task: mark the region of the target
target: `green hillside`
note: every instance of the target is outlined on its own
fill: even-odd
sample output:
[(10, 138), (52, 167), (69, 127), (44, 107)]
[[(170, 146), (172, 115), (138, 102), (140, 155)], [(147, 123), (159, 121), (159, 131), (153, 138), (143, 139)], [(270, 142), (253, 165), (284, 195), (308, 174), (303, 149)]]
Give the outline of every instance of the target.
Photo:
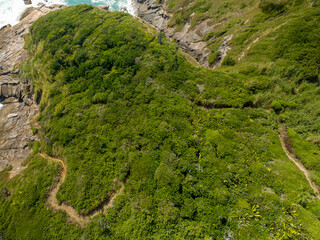
[(167, 10), (173, 14), (169, 25), (174, 27), (177, 32), (189, 21), (191, 21), (191, 29), (206, 20), (209, 26), (213, 26), (213, 30), (203, 37), (212, 53), (208, 61), (213, 65), (218, 61), (218, 50), (225, 37), (232, 34), (233, 38), (229, 41), (230, 49), (227, 56), (222, 64), (224, 68), (219, 71), (236, 73), (237, 77), (244, 79), (246, 87), (250, 89), (254, 96), (253, 103), (255, 107), (269, 108), (277, 105), (285, 114), (281, 115), (283, 121), (308, 140), (317, 145), (320, 143), (318, 114), (319, 110), (318, 86), (319, 84), (320, 52), (319, 44), (320, 40), (319, 11), (320, 2), (316, 0), (303, 1), (299, 0), (253, 0), (249, 1), (239, 0), (224, 1), (220, 0), (211, 1), (195, 0), (186, 1), (167, 0)]
[[(88, 215), (100, 207), (124, 185), (123, 193), (117, 195), (106, 214), (97, 214), (84, 227), (71, 221), (65, 211), (53, 211), (46, 200), (59, 180), (60, 165), (35, 153), (23, 173), (9, 180), (7, 171), (0, 172), (0, 238), (5, 239), (320, 239), (320, 203), (305, 176), (287, 156), (282, 147), (278, 135), (280, 123), (289, 128), (286, 140), (291, 150), (311, 173), (312, 181), (320, 186), (319, 112), (320, 20), (320, 9), (317, 2), (264, 0), (260, 1), (173, 1), (167, 1), (168, 9), (174, 14), (170, 24), (179, 29), (192, 13), (196, 12), (194, 19), (227, 19), (224, 33), (213, 32), (207, 38), (213, 58), (225, 34), (234, 33), (231, 48), (221, 68), (213, 70), (191, 65), (175, 44), (170, 42), (151, 27), (126, 13), (103, 11), (88, 5), (79, 5), (52, 12), (36, 21), (25, 39), (30, 58), (21, 68), (21, 79), (32, 79), (32, 90), (40, 109), (38, 134), (41, 140), (36, 150), (65, 161), (67, 168), (66, 177), (57, 194), (58, 201), (73, 207), (81, 217)], [(239, 10), (251, 20), (245, 24), (246, 19), (234, 17)]]

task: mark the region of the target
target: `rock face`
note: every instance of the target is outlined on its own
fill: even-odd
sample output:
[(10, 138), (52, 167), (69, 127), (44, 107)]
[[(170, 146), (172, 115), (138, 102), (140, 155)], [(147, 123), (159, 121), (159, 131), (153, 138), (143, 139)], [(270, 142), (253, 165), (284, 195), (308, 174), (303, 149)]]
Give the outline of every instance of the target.
[(227, 55), (227, 52), (231, 49), (228, 45), (231, 40), (232, 40), (233, 36), (233, 34), (226, 36), (223, 40), (222, 44), (219, 49), (218, 52), (218, 60), (215, 66), (213, 67), (216, 68), (221, 66), (224, 59)]
[(0, 97), (5, 105), (0, 110), (0, 171), (10, 165), (13, 167), (12, 171), (13, 175), (18, 174), (23, 168), (21, 165), (22, 161), (26, 159), (33, 149), (28, 148), (28, 143), (37, 140), (37, 137), (32, 134), (30, 123), (31, 119), (35, 117), (38, 112), (38, 106), (34, 103), (31, 93), (24, 94), (24, 90), (29, 89), (28, 83), (23, 83), (19, 78), (19, 70), (17, 70), (20, 64), (28, 58), (28, 53), (23, 47), (25, 42), (23, 36), (29, 32), (29, 28), (35, 20), (51, 11), (62, 8), (62, 5), (55, 5), (48, 7), (44, 6), (27, 10), (22, 20), (17, 25), (13, 26), (8, 25), (0, 29)]
[(134, 4), (136, 11), (136, 15), (149, 23), (154, 26), (159, 30), (163, 31), (168, 39), (174, 40), (179, 46), (182, 50), (188, 53), (196, 59), (201, 66), (210, 67), (208, 61), (209, 56), (211, 52), (207, 46), (206, 42), (202, 38), (213, 29), (217, 25), (208, 25), (208, 21), (204, 21), (191, 29), (191, 25), (192, 15), (181, 31), (175, 32), (173, 28), (168, 27), (168, 23), (170, 19), (171, 15), (166, 12), (166, 4), (159, 5), (156, 0), (135, 0)]
[(22, 101), (23, 88), (23, 84), (18, 80), (13, 78), (10, 76), (4, 76), (0, 78), (0, 98), (7, 98), (12, 97), (16, 98), (20, 101)]
[(37, 137), (33, 135), (31, 130), (30, 123), (30, 118), (38, 113), (37, 105), (32, 102), (32, 99), (25, 99), (24, 102), (19, 102), (12, 98), (7, 100), (7, 104), (0, 110), (0, 170), (2, 170), (8, 166), (12, 165), (14, 171), (21, 169), (21, 165), (22, 161), (26, 159), (32, 150), (28, 147), (28, 143), (37, 140)]

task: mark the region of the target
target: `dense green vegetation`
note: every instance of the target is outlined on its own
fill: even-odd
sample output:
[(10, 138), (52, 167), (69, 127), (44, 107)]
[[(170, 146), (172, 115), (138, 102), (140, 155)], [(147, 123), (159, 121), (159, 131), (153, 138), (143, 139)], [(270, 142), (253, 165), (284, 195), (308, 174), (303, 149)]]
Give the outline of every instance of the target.
[[(310, 141), (315, 144), (319, 144), (319, 121), (318, 117), (319, 107), (319, 82), (320, 48), (318, 43), (320, 40), (320, 31), (319, 20), (320, 12), (319, 8), (308, 7), (295, 12), (290, 15), (284, 15), (271, 20), (277, 25), (272, 25), (270, 33), (263, 37), (257, 44), (253, 44), (251, 48), (245, 57), (235, 65), (231, 71), (246, 79), (246, 86), (250, 88), (254, 93), (254, 105), (258, 107), (267, 108), (273, 107), (277, 111), (281, 113), (281, 120), (297, 132)], [(241, 51), (239, 47), (242, 36), (234, 39), (234, 49), (229, 53), (231, 57), (237, 59)]]
[[(197, 32), (207, 44), (211, 51), (211, 55), (209, 59), (209, 63), (214, 65), (218, 59), (218, 50), (225, 37), (232, 34), (235, 36), (231, 44), (235, 48), (245, 49), (253, 37), (258, 37), (273, 26), (278, 26), (288, 19), (292, 18), (291, 14), (300, 11), (306, 16), (305, 9), (311, 7), (318, 7), (318, 1), (308, 0), (305, 1), (299, 0), (227, 0), (229, 1), (221, 0), (209, 1), (205, 0), (166, 0), (167, 10), (172, 16), (168, 25), (175, 28), (175, 31), (180, 31), (187, 22), (191, 22), (191, 27), (188, 31), (194, 30), (201, 22), (213, 29), (208, 32), (205, 28), (199, 31), (205, 31), (205, 34)], [(225, 63), (235, 62), (236, 59), (231, 60), (228, 56)]]
[(314, 144), (320, 144), (318, 115), (319, 109), (319, 96), (318, 91), (319, 80), (320, 52), (319, 5), (319, 1), (284, 0), (220, 1), (205, 1), (195, 0), (191, 1), (177, 0), (167, 0), (168, 9), (173, 15), (170, 23), (178, 32), (187, 21), (191, 21), (191, 28), (204, 21), (210, 26), (214, 26), (212, 31), (203, 36), (212, 52), (209, 62), (213, 64), (217, 61), (218, 54), (217, 50), (226, 36), (233, 34), (233, 38), (229, 44), (231, 48), (223, 63), (224, 69), (220, 71), (230, 71), (243, 78), (247, 88), (253, 92), (254, 97), (253, 105), (267, 109), (273, 107), (277, 112), (282, 112), (281, 120)]
[[(86, 228), (68, 223), (65, 212), (52, 212), (46, 204), (46, 199), (59, 172), (58, 165), (37, 155), (30, 162), (26, 171), (9, 181), (5, 172), (0, 174), (0, 236), (6, 239), (218, 239), (319, 239), (320, 220), (320, 204), (304, 176), (286, 156), (281, 147), (277, 132), (278, 119), (293, 128), (288, 132), (295, 153), (312, 173), (313, 180), (320, 185), (319, 150), (317, 146), (317, 112), (310, 116), (305, 113), (317, 107), (319, 52), (319, 8), (307, 7), (288, 15), (280, 15), (303, 2), (276, 1), (277, 6), (271, 1), (224, 1), (226, 5), (213, 12), (213, 5), (223, 1), (195, 1), (186, 8), (197, 11), (196, 19), (204, 19), (208, 16), (224, 17), (232, 6), (259, 12), (256, 18), (235, 37), (226, 63), (217, 71), (192, 66), (179, 52), (176, 46), (165, 39), (160, 43), (156, 32), (125, 13), (101, 11), (88, 5), (76, 6), (50, 13), (35, 22), (26, 38), (26, 45), (31, 56), (22, 68), (24, 78), (32, 79), (32, 87), (41, 111), (38, 119), (42, 127), (38, 132), (42, 142), (34, 144), (35, 149), (32, 158), (38, 150), (66, 160), (67, 177), (58, 194), (58, 200), (73, 206), (79, 214), (89, 214), (106, 200), (109, 193), (117, 188), (115, 180), (124, 182), (124, 193), (118, 196), (107, 214), (95, 216)], [(254, 45), (241, 62), (236, 60), (258, 32), (278, 25), (290, 16), (290, 21), (285, 28), (279, 28)], [(178, 17), (180, 2), (171, 1), (168, 6)], [(218, 41), (210, 44), (218, 47)], [(253, 30), (254, 25), (262, 28)]]

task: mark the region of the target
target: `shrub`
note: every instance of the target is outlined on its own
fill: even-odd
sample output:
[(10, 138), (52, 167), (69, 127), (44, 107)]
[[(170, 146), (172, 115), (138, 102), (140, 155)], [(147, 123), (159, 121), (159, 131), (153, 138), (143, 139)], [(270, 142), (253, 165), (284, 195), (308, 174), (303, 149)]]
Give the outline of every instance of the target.
[(219, 59), (219, 55), (218, 51), (214, 52), (209, 56), (209, 57), (208, 61), (210, 65), (211, 65), (215, 64), (218, 60)]
[(312, 4), (312, 7), (316, 7), (320, 5), (320, 0), (314, 0)]
[(228, 56), (226, 57), (225, 58), (222, 64), (222, 65), (227, 66), (233, 66), (237, 63), (236, 62), (232, 57)]
[(266, 14), (274, 12), (281, 12), (285, 10), (286, 2), (287, 1), (279, 0), (261, 0), (259, 6), (259, 7), (263, 13), (267, 13)]
[(96, 104), (97, 103), (106, 103), (107, 101), (108, 95), (109, 94), (105, 93), (99, 92), (101, 93), (96, 93), (93, 98), (92, 101), (92, 102)]
[(318, 83), (319, 81), (318, 70), (316, 66), (304, 66), (303, 68), (301, 67), (298, 72), (297, 75), (297, 82), (301, 83), (302, 81), (306, 81), (312, 83)]
[(36, 128), (32, 127), (32, 131), (33, 135), (36, 135), (38, 132), (38, 128)]
[(208, 142), (215, 148), (220, 144), (218, 143), (221, 143), (223, 139), (223, 136), (220, 134), (218, 130), (213, 130), (209, 129), (207, 130), (205, 135)]
[(283, 107), (279, 101), (273, 101), (271, 105), (271, 106), (276, 113), (278, 113), (282, 111), (283, 109)]
[(268, 77), (264, 76), (260, 76), (252, 78), (245, 82), (245, 86), (251, 91), (254, 93), (255, 93), (260, 90), (267, 89), (270, 83), (270, 81)]

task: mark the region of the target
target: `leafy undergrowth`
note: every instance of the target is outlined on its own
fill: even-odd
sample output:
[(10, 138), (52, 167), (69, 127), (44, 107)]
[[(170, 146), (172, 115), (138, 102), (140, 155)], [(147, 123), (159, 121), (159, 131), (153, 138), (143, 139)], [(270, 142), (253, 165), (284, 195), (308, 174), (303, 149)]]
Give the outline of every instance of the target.
[[(234, 73), (233, 77), (245, 83), (246, 91), (252, 93), (250, 101), (246, 101), (246, 105), (252, 101), (254, 106), (267, 109), (273, 107), (276, 111), (281, 112), (281, 120), (309, 141), (316, 145), (320, 144), (319, 126), (320, 128), (319, 115), (320, 109), (319, 88), (320, 44), (320, 27), (319, 23), (320, 9), (320, 2), (316, 0), (259, 0), (245, 1), (231, 0), (227, 1), (219, 0), (212, 1), (206, 0), (166, 0), (166, 8), (172, 15), (169, 26), (174, 27), (179, 32), (187, 22), (191, 23), (190, 32), (201, 23), (209, 27), (198, 29), (197, 33), (201, 35), (211, 51), (209, 62), (212, 66), (219, 60), (220, 54), (218, 50), (227, 35), (234, 35), (228, 45), (230, 49), (219, 71)], [(207, 100), (202, 103), (210, 107), (229, 106), (224, 104), (215, 105), (215, 101)], [(202, 36), (200, 32), (207, 32), (206, 28), (213, 29)], [(224, 92), (218, 89), (220, 96)]]
[(320, 169), (319, 162), (320, 152), (319, 148), (302, 138), (295, 132), (289, 128), (288, 135), (291, 141), (294, 151), (294, 152), (297, 157), (303, 164), (307, 169), (311, 170), (311, 176), (313, 180), (319, 187), (320, 185)]
[[(169, 22), (169, 27), (173, 27), (177, 31), (181, 31), (187, 23), (191, 24), (189, 31), (194, 31), (206, 42), (208, 47), (211, 51), (211, 55), (208, 62), (213, 65), (219, 60), (219, 54), (218, 50), (226, 36), (233, 34), (235, 37), (231, 42), (234, 52), (238, 53), (246, 48), (258, 37), (282, 23), (280, 19), (289, 19), (291, 14), (303, 8), (314, 6), (318, 6), (315, 0), (253, 0), (249, 1), (239, 0), (217, 0), (213, 1), (207, 0), (159, 0), (160, 4), (166, 2), (165, 9), (172, 15)], [(224, 65), (234, 64), (236, 58), (231, 58), (227, 57)], [(197, 27), (201, 24), (204, 24), (205, 28)]]
[(280, 120), (310, 142), (316, 145), (320, 144), (319, 131), (319, 113), (320, 109), (319, 86), (320, 47), (319, 43), (320, 39), (320, 27), (319, 23), (320, 11), (319, 7), (308, 6), (287, 14), (281, 16), (270, 18), (273, 22), (270, 29), (275, 29), (264, 36), (258, 41), (254, 43), (255, 37), (243, 44), (239, 39), (240, 35), (236, 36), (231, 44), (232, 49), (229, 53), (229, 58), (238, 59), (246, 45), (252, 43), (251, 47), (244, 58), (239, 61), (235, 61), (235, 66), (225, 66), (218, 71), (231, 72), (239, 78), (243, 78), (247, 89), (253, 94), (253, 106), (266, 109), (273, 108), (275, 112), (280, 113)]
[(95, 216), (87, 227), (82, 229), (66, 222), (65, 212), (52, 213), (44, 204), (58, 170), (56, 164), (37, 156), (29, 163), (29, 167), (22, 175), (1, 184), (0, 189), (8, 189), (10, 194), (3, 194), (0, 198), (0, 234), (6, 238), (33, 239), (151, 239), (276, 239), (316, 239), (320, 207), (311, 189), (303, 175), (286, 156), (281, 147), (277, 134), (277, 114), (283, 110), (277, 110), (277, 104), (267, 107), (255, 104), (256, 91), (247, 81), (245, 75), (224, 67), (218, 72), (190, 65), (179, 52), (175, 45), (165, 41), (158, 43), (157, 33), (149, 33), (143, 24), (126, 13), (100, 11), (84, 4), (50, 13), (36, 21), (25, 41), (31, 57), (23, 67), (24, 78), (32, 79), (34, 92), (41, 111), (38, 119), (42, 126), (40, 151), (66, 159), (67, 169), (66, 179), (58, 194), (58, 199), (72, 205), (80, 215), (89, 213), (105, 201), (115, 179), (125, 182), (124, 193), (114, 200), (114, 207), (109, 209), (107, 214)]
[(48, 190), (52, 185), (54, 180), (58, 173), (58, 167), (59, 165), (52, 161), (49, 161), (38, 156), (36, 156), (29, 164), (28, 168), (21, 174), (6, 183), (7, 184), (0, 183), (1, 190), (0, 194), (0, 236), (4, 239), (41, 239), (53, 237), (52, 233), (53, 231), (46, 231), (52, 227), (53, 227), (58, 234), (60, 229), (64, 232), (68, 229), (70, 224), (67, 224), (64, 219), (64, 213), (60, 213), (52, 214), (51, 210), (47, 208), (45, 204), (47, 196)]
[[(124, 180), (129, 175), (131, 166), (137, 157), (133, 152), (137, 151), (152, 158), (160, 158), (156, 150), (164, 148), (172, 151), (189, 161), (193, 161), (198, 151), (194, 148), (197, 144), (193, 136), (195, 132), (194, 122), (198, 120), (197, 110), (189, 101), (205, 102), (210, 101), (214, 102), (214, 106), (243, 107), (250, 99), (241, 82), (222, 74), (217, 74), (192, 67), (178, 52), (177, 48), (170, 43), (159, 44), (157, 38), (146, 31), (144, 25), (123, 13), (106, 13), (88, 6), (79, 9), (85, 19), (79, 17), (73, 8), (67, 9), (62, 12), (52, 13), (36, 22), (31, 29), (31, 35), (26, 39), (29, 50), (33, 56), (25, 66), (25, 77), (33, 78), (33, 87), (42, 112), (38, 118), (43, 124), (44, 133), (48, 137), (46, 143), (48, 153), (66, 156), (68, 171), (66, 183), (62, 185), (58, 198), (76, 207), (78, 212), (85, 214), (99, 206), (111, 189), (114, 179)], [(195, 83), (209, 84), (201, 97)], [(85, 24), (90, 21), (90, 26)]]

